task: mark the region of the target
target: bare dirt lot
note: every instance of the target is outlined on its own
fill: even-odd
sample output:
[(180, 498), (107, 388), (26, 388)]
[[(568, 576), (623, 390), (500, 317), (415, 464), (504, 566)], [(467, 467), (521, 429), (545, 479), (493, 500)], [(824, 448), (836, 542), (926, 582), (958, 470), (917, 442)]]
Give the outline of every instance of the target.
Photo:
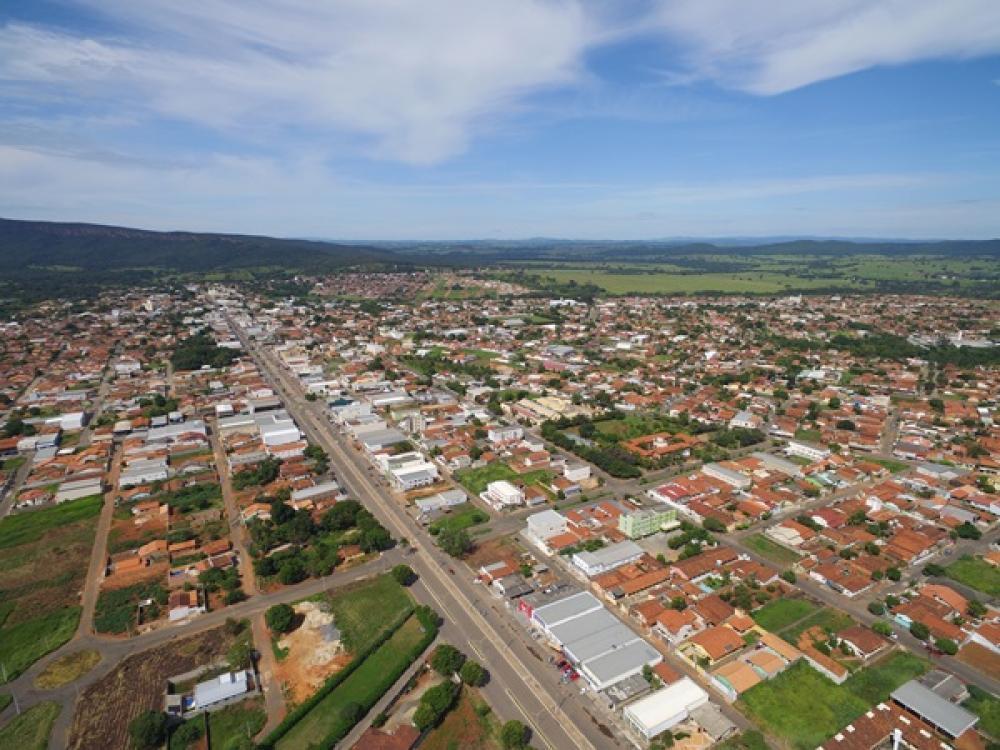
[(110, 748), (126, 748), (131, 746), (128, 730), (129, 723), (142, 712), (149, 709), (162, 709), (166, 678), (214, 661), (224, 654), (234, 639), (223, 626), (174, 643), (170, 643), (128, 658), (112, 672), (86, 689), (78, 700), (68, 747), (74, 750), (106, 750)]
[(278, 652), (287, 654), (277, 662), (275, 675), (286, 697), (292, 705), (300, 703), (316, 692), (326, 679), (347, 664), (351, 657), (343, 648), (339, 640), (330, 639), (328, 629), (334, 621), (331, 613), (323, 611), (317, 602), (305, 601), (293, 605), (296, 612), (302, 619), (302, 624), (277, 642)]

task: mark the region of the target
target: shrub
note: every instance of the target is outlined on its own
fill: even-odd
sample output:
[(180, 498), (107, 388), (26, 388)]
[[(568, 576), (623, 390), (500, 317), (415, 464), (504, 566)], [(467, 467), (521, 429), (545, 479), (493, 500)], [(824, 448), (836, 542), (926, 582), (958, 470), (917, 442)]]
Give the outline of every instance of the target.
[(958, 646), (953, 640), (945, 638), (937, 638), (935, 642), (936, 647), (946, 654), (949, 655), (955, 655), (958, 651)]
[(167, 715), (161, 711), (147, 710), (136, 717), (129, 725), (129, 733), (135, 747), (141, 750), (150, 750), (161, 747), (166, 740), (167, 730)]
[(292, 629), (295, 621), (295, 612), (291, 605), (285, 604), (279, 604), (271, 607), (266, 611), (265, 620), (268, 626), (273, 632), (280, 633), (287, 633)]
[(910, 627), (909, 630), (912, 635), (919, 640), (924, 641), (929, 637), (929, 628), (921, 622), (913, 622)]

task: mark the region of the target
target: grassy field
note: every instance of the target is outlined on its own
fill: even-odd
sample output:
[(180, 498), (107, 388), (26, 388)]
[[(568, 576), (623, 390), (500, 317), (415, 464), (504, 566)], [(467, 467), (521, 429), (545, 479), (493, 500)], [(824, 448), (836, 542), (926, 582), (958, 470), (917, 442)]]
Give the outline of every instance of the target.
[(35, 680), (35, 687), (48, 690), (63, 686), (81, 677), (95, 667), (102, 660), (99, 651), (89, 649), (79, 651), (65, 655), (51, 662)]
[(753, 620), (764, 629), (776, 633), (817, 611), (817, 606), (803, 599), (775, 599), (770, 602), (760, 609), (752, 613)]
[(234, 747), (236, 742), (248, 736), (251, 738), (261, 731), (266, 722), (266, 714), (264, 710), (262, 699), (255, 698), (209, 713), (209, 741), (211, 750), (227, 750), (227, 748)]
[(848, 615), (838, 610), (828, 607), (824, 607), (818, 611), (779, 633), (787, 642), (797, 645), (800, 635), (808, 629), (818, 626), (826, 630), (835, 632), (851, 626), (856, 623)]
[(892, 473), (899, 473), (908, 469), (909, 465), (904, 462), (892, 459), (885, 458), (865, 457), (865, 460), (878, 464), (889, 470)]
[(24, 512), (9, 516), (0, 521), (0, 550), (36, 542), (54, 528), (64, 526), (94, 517), (99, 514), (103, 500), (99, 495), (33, 511)]
[(980, 717), (978, 728), (992, 737), (995, 741), (1000, 741), (1000, 698), (996, 697), (974, 685), (969, 685), (970, 698), (962, 704), (966, 708)]
[(776, 677), (753, 687), (742, 695), (740, 700), (747, 712), (764, 730), (788, 741), (790, 745), (801, 750), (813, 750), (869, 708), (863, 700), (819, 674), (803, 660)]
[(847, 679), (841, 686), (871, 705), (876, 704), (887, 699), (891, 692), (906, 682), (922, 675), (930, 666), (928, 662), (907, 651), (895, 651), (871, 666), (856, 673)]
[(331, 592), (327, 595), (336, 624), (348, 649), (355, 652), (363, 650), (378, 639), (382, 632), (413, 603), (409, 593), (393, 579), (391, 575), (386, 574), (353, 586)]
[(463, 470), (456, 472), (455, 477), (469, 492), (478, 495), (485, 490), (489, 482), (504, 480), (522, 482), (527, 485), (536, 484), (547, 486), (551, 477), (551, 473), (545, 469), (518, 474), (503, 462), (495, 462), (483, 467)]
[(766, 537), (763, 534), (759, 533), (747, 537), (744, 541), (745, 544), (758, 554), (779, 565), (790, 565), (799, 560), (801, 556), (795, 552), (779, 545)]
[(855, 674), (839, 686), (814, 670), (803, 660), (776, 677), (751, 688), (739, 699), (749, 714), (762, 728), (787, 741), (790, 746), (803, 750), (811, 750), (818, 746), (872, 706), (888, 697), (892, 690), (926, 671), (929, 663), (907, 652), (894, 652), (878, 663)]
[(0, 714), (12, 703), (13, 699), (12, 695), (9, 693), (0, 693)]
[(0, 630), (0, 663), (5, 664), (8, 681), (17, 677), (36, 661), (69, 641), (78, 626), (81, 607), (68, 607), (32, 620), (28, 620)]
[(717, 746), (718, 750), (770, 750), (763, 735), (759, 731), (753, 730), (748, 730), (732, 737)]
[(496, 719), (489, 713), (476, 711), (477, 707), (488, 707), (474, 689), (464, 686), (455, 705), (448, 713), (439, 725), (430, 732), (420, 745), (422, 750), (449, 750), (469, 748), (479, 750), (498, 750), (501, 746), (497, 739), (499, 732)]
[(430, 525), (429, 530), (431, 534), (436, 534), (445, 529), (467, 529), (489, 521), (489, 515), (469, 502), (452, 509), (449, 513), (437, 519)]
[(947, 575), (958, 582), (994, 597), (1000, 597), (1000, 570), (978, 557), (964, 556), (946, 568)]
[(49, 736), (52, 726), (59, 714), (60, 708), (58, 704), (50, 701), (46, 701), (35, 705), (12, 719), (6, 724), (0, 728), (0, 748), (7, 748), (21, 750), (45, 750), (48, 745)]
[(166, 605), (168, 595), (158, 579), (138, 583), (124, 588), (101, 591), (96, 604), (94, 618), (94, 628), (97, 632), (119, 634), (131, 631), (137, 623), (137, 608), (140, 601), (149, 598), (153, 599), (161, 606)]
[(385, 691), (383, 677), (408, 664), (413, 650), (420, 642), (424, 635), (423, 629), (416, 617), (411, 617), (386, 642), (375, 651), (352, 673), (297, 723), (277, 743), (277, 750), (318, 746), (344, 720), (344, 711), (351, 703), (367, 707), (373, 704)]

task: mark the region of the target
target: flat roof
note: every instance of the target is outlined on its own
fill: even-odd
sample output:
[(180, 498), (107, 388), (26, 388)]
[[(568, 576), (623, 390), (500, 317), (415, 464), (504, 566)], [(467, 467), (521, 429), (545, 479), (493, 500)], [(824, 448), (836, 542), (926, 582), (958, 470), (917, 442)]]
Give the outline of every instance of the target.
[(643, 554), (642, 547), (630, 540), (625, 540), (591, 552), (586, 551), (577, 553), (576, 557), (585, 565), (592, 568), (601, 566), (618, 565), (623, 564), (630, 559)]
[(965, 709), (949, 702), (916, 680), (911, 680), (890, 694), (893, 700), (942, 730), (952, 737), (958, 737), (977, 723), (978, 717)]
[(625, 711), (635, 723), (651, 731), (679, 714), (682, 710), (686, 713), (707, 702), (709, 695), (688, 677), (683, 678), (625, 707)]
[(594, 677), (596, 681), (602, 684), (614, 682), (640, 669), (647, 664), (652, 664), (662, 660), (662, 655), (648, 643), (637, 636), (631, 643), (584, 662), (581, 666), (584, 670)]

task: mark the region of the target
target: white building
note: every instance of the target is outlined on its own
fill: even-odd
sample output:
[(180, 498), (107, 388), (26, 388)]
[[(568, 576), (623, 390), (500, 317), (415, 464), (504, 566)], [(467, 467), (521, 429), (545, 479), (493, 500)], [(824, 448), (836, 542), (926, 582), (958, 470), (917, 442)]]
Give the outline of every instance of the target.
[(747, 489), (751, 487), (752, 483), (752, 479), (748, 476), (717, 463), (712, 463), (702, 466), (702, 473), (710, 477), (717, 479), (730, 485), (738, 489)]
[(829, 450), (821, 446), (798, 440), (789, 440), (786, 447), (786, 452), (790, 455), (803, 457), (812, 461), (819, 461), (827, 458), (830, 454)]
[(523, 505), (525, 501), (525, 496), (522, 490), (506, 480), (498, 480), (488, 484), (486, 490), (480, 495), (483, 500), (496, 510), (502, 510), (506, 508)]
[(552, 509), (548, 509), (532, 515), (526, 519), (526, 527), (524, 534), (530, 541), (548, 553), (547, 540), (555, 536), (566, 533), (568, 526), (568, 520), (560, 513)]
[(625, 707), (623, 717), (631, 728), (648, 740), (658, 736), (688, 718), (690, 712), (709, 701), (709, 695), (687, 676)]
[(630, 540), (625, 540), (591, 552), (586, 551), (573, 554), (572, 563), (586, 575), (591, 578), (627, 564), (635, 562), (642, 558), (644, 551), (639, 545)]

